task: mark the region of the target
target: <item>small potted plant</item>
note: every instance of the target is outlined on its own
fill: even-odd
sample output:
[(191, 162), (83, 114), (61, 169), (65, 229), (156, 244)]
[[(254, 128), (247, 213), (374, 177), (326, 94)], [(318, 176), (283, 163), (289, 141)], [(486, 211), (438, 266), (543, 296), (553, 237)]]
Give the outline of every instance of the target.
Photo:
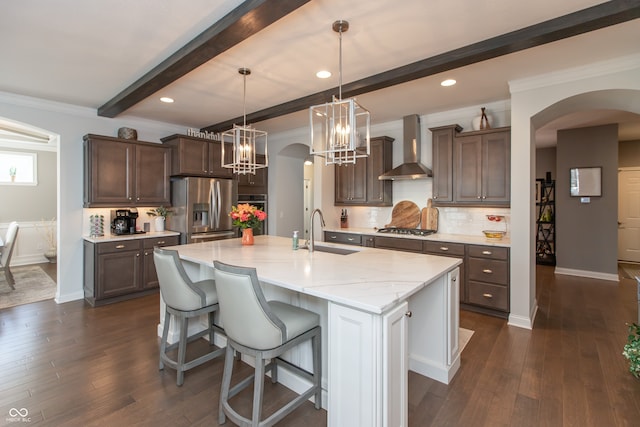
[(166, 218), (172, 214), (172, 210), (163, 206), (159, 206), (146, 212), (150, 216), (155, 217), (155, 221), (154, 225), (156, 231), (165, 231), (165, 224)]
[(13, 166), (9, 168), (9, 174), (11, 178), (11, 182), (14, 182), (16, 177), (17, 170), (16, 167)]
[(623, 349), (623, 356), (630, 362), (629, 370), (635, 377), (640, 379), (640, 325), (634, 323), (628, 324), (629, 328), (629, 333), (627, 341)]

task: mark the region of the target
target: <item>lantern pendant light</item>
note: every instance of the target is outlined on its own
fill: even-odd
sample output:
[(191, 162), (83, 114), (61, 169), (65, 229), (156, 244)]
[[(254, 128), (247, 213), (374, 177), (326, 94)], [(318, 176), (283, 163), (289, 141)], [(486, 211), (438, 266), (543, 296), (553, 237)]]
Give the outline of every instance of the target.
[(339, 95), (337, 99), (334, 95), (332, 102), (320, 105), (311, 106), (309, 111), (310, 119), (310, 154), (324, 157), (326, 165), (355, 163), (357, 158), (369, 156), (370, 150), (370, 113), (352, 98), (342, 100), (342, 33), (348, 31), (349, 25), (348, 21), (338, 20), (333, 23), (332, 29), (339, 34), (340, 49), (339, 54)]
[[(232, 129), (226, 131), (221, 134), (222, 144), (221, 143), (222, 156), (221, 165), (225, 168), (233, 169), (233, 173), (240, 174), (255, 174), (257, 169), (268, 167), (267, 144), (267, 132), (257, 130), (246, 124), (246, 77), (252, 72), (247, 68), (241, 68), (237, 71), (243, 76), (244, 81), (243, 98), (243, 126), (234, 125)], [(229, 149), (231, 145), (233, 155), (230, 162), (226, 162), (225, 147)], [(257, 151), (264, 148), (264, 163), (258, 162)]]

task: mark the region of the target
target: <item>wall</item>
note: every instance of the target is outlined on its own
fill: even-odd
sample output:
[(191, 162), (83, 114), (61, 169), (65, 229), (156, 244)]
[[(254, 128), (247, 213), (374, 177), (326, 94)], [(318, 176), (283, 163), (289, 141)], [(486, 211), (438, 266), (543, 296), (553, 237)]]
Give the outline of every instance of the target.
[(57, 189), (59, 201), (56, 214), (58, 221), (57, 239), (58, 243), (58, 289), (55, 301), (64, 302), (83, 298), (83, 281), (82, 276), (83, 266), (82, 237), (84, 233), (82, 223), (83, 207), (83, 157), (82, 138), (87, 132), (116, 137), (118, 128), (126, 126), (137, 129), (140, 141), (161, 142), (159, 138), (176, 133), (185, 133), (186, 129), (182, 127), (124, 116), (114, 119), (98, 117), (95, 109), (85, 108), (47, 101), (0, 92), (0, 117), (34, 126), (48, 131), (58, 139), (58, 170)]
[(549, 147), (547, 148), (536, 149), (536, 179), (546, 179), (546, 173), (551, 171), (551, 179), (553, 180), (557, 179), (556, 166), (556, 162), (557, 152), (556, 147)]
[[(565, 130), (558, 131), (557, 150), (558, 175), (556, 183), (556, 226), (559, 231), (556, 238), (557, 252), (557, 270), (574, 270), (586, 275), (606, 273), (613, 275), (617, 281), (617, 224), (618, 190), (617, 174), (618, 162), (618, 124)], [(572, 197), (569, 192), (570, 182), (570, 169), (577, 167), (602, 167), (602, 197), (590, 197), (590, 203), (581, 203), (581, 197)]]
[(511, 97), (511, 171), (511, 211), (512, 221), (510, 278), (511, 282), (511, 312), (508, 324), (532, 329), (537, 309), (536, 294), (535, 250), (535, 130), (557, 118), (572, 112), (594, 109), (614, 109), (640, 113), (640, 55), (633, 55), (586, 66), (509, 82)]
[(636, 167), (640, 166), (640, 141), (625, 141), (619, 143), (618, 150), (619, 155), (618, 162), (618, 166), (622, 168), (627, 167)]
[(7, 223), (13, 221), (40, 221), (44, 219), (49, 220), (56, 216), (57, 191), (57, 156), (56, 152), (27, 149), (2, 148), (1, 151), (12, 151), (30, 153), (37, 153), (37, 185), (0, 185), (0, 199), (4, 202), (0, 204), (0, 223)]

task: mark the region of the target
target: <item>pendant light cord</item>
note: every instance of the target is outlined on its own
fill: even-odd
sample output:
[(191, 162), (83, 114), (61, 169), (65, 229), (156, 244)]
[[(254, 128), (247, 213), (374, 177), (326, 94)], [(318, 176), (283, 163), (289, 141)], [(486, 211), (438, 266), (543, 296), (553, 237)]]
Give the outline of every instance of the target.
[(340, 26), (339, 35), (339, 100), (342, 100), (342, 29)]

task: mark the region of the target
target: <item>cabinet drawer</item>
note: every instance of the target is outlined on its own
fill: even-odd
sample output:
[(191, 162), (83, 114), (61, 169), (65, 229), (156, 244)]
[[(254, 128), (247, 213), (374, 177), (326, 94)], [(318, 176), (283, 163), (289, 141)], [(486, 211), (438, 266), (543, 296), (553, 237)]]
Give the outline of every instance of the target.
[(413, 252), (422, 253), (422, 240), (406, 239), (399, 238), (379, 237), (376, 236), (374, 239), (375, 248), (390, 249)]
[(429, 253), (435, 254), (439, 254), (451, 256), (458, 256), (463, 257), (465, 253), (465, 245), (458, 243), (443, 242), (425, 241), (423, 244), (423, 251)]
[(139, 250), (141, 248), (140, 241), (141, 240), (133, 239), (131, 240), (124, 240), (120, 241), (110, 242), (101, 243), (97, 244), (98, 254), (102, 254), (119, 252)]
[(179, 240), (178, 236), (168, 236), (164, 237), (149, 238), (143, 239), (143, 244), (145, 249), (151, 249), (156, 246), (173, 246), (179, 244)]
[(508, 288), (503, 286), (489, 284), (476, 282), (470, 280), (468, 283), (468, 297), (469, 303), (487, 307), (504, 311), (508, 311), (509, 307), (509, 301)]
[(361, 238), (363, 237), (359, 234), (350, 233), (328, 232), (324, 232), (324, 241), (329, 242), (347, 244), (360, 246), (362, 241)]
[(474, 280), (502, 285), (508, 285), (509, 281), (508, 272), (508, 264), (506, 261), (475, 258), (469, 257), (468, 262), (468, 274), (469, 280)]
[(469, 245), (468, 248), (468, 255), (471, 257), (484, 258), (502, 260), (508, 260), (509, 249), (504, 247), (487, 246)]

